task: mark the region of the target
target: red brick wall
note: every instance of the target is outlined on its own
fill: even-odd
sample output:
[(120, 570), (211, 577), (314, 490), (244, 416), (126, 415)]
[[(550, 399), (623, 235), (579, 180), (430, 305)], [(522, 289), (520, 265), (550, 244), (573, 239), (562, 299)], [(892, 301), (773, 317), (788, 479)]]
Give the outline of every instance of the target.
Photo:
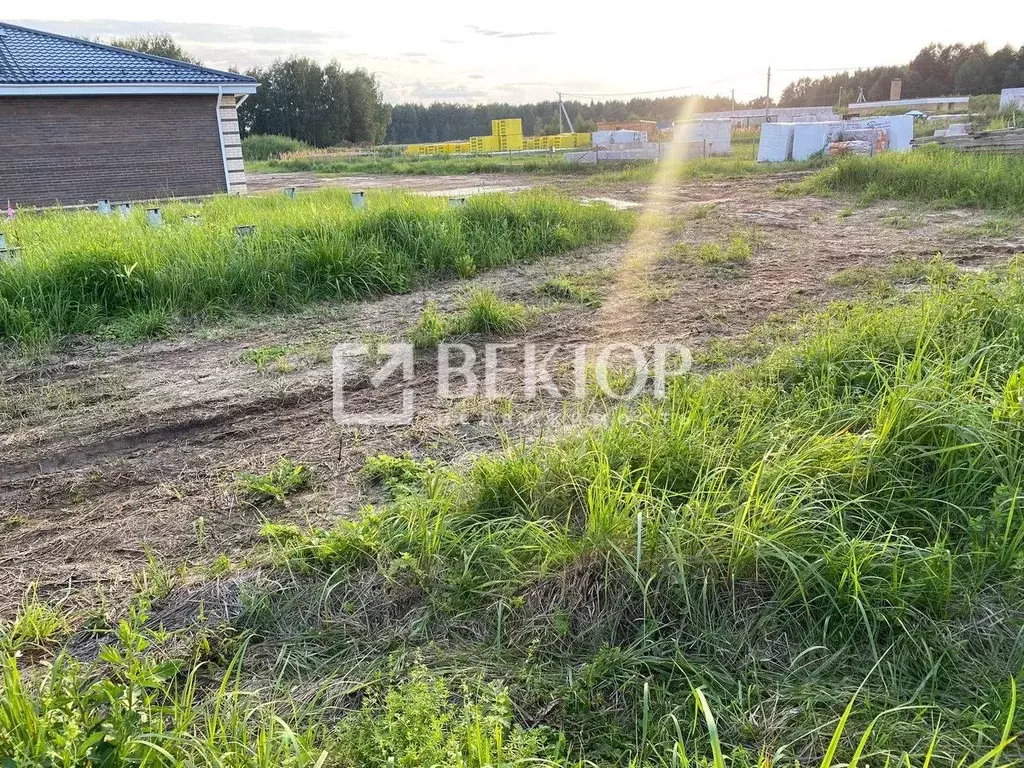
[(8, 199), (16, 205), (29, 206), (93, 204), (104, 198), (115, 201), (200, 195), (224, 192), (226, 188), (215, 107), (217, 96), (160, 96), (4, 97), (0, 97), (0, 208), (5, 207)]

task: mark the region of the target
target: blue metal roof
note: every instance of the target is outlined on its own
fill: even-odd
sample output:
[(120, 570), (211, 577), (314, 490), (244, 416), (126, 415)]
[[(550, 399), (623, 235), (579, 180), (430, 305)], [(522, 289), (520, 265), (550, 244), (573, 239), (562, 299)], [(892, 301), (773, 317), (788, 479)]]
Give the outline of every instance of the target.
[(50, 85), (105, 84), (226, 84), (255, 83), (252, 78), (151, 55), (129, 51), (102, 44), (22, 27), (0, 22), (0, 84)]

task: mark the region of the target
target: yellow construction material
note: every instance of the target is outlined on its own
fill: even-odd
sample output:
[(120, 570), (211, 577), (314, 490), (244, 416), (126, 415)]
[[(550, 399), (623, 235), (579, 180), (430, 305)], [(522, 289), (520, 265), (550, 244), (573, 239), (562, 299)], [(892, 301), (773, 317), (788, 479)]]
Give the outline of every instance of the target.
[(521, 151), (523, 148), (523, 138), (521, 134), (507, 134), (499, 137), (499, 149), (502, 151)]
[(492, 136), (515, 135), (523, 136), (522, 120), (518, 118), (509, 118), (507, 119), (500, 119), (492, 120)]
[(570, 149), (591, 146), (591, 133), (567, 133), (551, 136), (526, 137), (522, 135), (522, 120), (517, 118), (492, 120), (492, 134), (488, 136), (475, 136), (466, 141), (416, 144), (407, 146), (404, 152), (408, 155), (431, 155), (531, 150)]

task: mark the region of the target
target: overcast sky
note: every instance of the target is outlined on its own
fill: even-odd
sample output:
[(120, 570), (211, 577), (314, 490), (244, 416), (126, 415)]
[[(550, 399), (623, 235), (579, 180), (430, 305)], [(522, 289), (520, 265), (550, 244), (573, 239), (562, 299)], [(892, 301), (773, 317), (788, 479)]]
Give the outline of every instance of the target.
[(211, 67), (247, 67), (294, 54), (366, 68), (378, 74), (388, 101), (522, 102), (553, 98), (557, 90), (589, 96), (677, 89), (672, 93), (736, 91), (738, 101), (764, 94), (766, 67), (773, 66), (773, 96), (790, 80), (822, 70), (905, 63), (927, 42), (988, 42), (991, 48), (1024, 45), (1024, 0), (1001, 0), (864, 3), (829, 3), (816, 0), (697, 2), (570, 2), (527, 0), (371, 1), (318, 2), (314, 0), (252, 1), (178, 0), (164, 3), (112, 0), (96, 3), (66, 0), (17, 5), (23, 18), (8, 21), (78, 36), (111, 36), (166, 31)]

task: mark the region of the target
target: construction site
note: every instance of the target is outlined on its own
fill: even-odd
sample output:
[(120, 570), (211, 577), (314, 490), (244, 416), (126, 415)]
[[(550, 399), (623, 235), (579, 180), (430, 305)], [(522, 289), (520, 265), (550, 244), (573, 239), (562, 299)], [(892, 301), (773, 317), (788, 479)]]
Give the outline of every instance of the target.
[[(1024, 382), (1024, 58), (1024, 50), (928, 46), (907, 66), (825, 71), (878, 26), (871, 14), (851, 13), (825, 52), (807, 53), (776, 102), (758, 70), (740, 97), (698, 58), (685, 79), (675, 27), (655, 46), (650, 13), (616, 13), (615, 34), (645, 44), (602, 81), (596, 59), (575, 87), (607, 94), (564, 94), (547, 80), (577, 78), (581, 61), (562, 53), (572, 36), (589, 56), (609, 18), (575, 8), (519, 6), (526, 26), (499, 25), (473, 5), (459, 30), (448, 13), (418, 6), (378, 36), (379, 9), (316, 7), (310, 25), (339, 12), (346, 33), (282, 30), (288, 46), (362, 46), (417, 81), (385, 87), (467, 102), (386, 103), (371, 74), (312, 59), (259, 62), (245, 75), (164, 57), (173, 38), (94, 42), (80, 25), (73, 37), (0, 23), (0, 182), (0, 489), (0, 768), (1016, 768), (1024, 759)], [(666, 97), (664, 85), (702, 79), (722, 88), (716, 97)], [(773, 53), (794, 27), (787, 12), (763, 23)], [(431, 80), (431, 61), (466, 50), (464, 61)], [(934, 15), (914, 11), (925, 36), (942, 30)], [(235, 32), (253, 46), (275, 30)], [(426, 53), (435, 27), (451, 37)]]

